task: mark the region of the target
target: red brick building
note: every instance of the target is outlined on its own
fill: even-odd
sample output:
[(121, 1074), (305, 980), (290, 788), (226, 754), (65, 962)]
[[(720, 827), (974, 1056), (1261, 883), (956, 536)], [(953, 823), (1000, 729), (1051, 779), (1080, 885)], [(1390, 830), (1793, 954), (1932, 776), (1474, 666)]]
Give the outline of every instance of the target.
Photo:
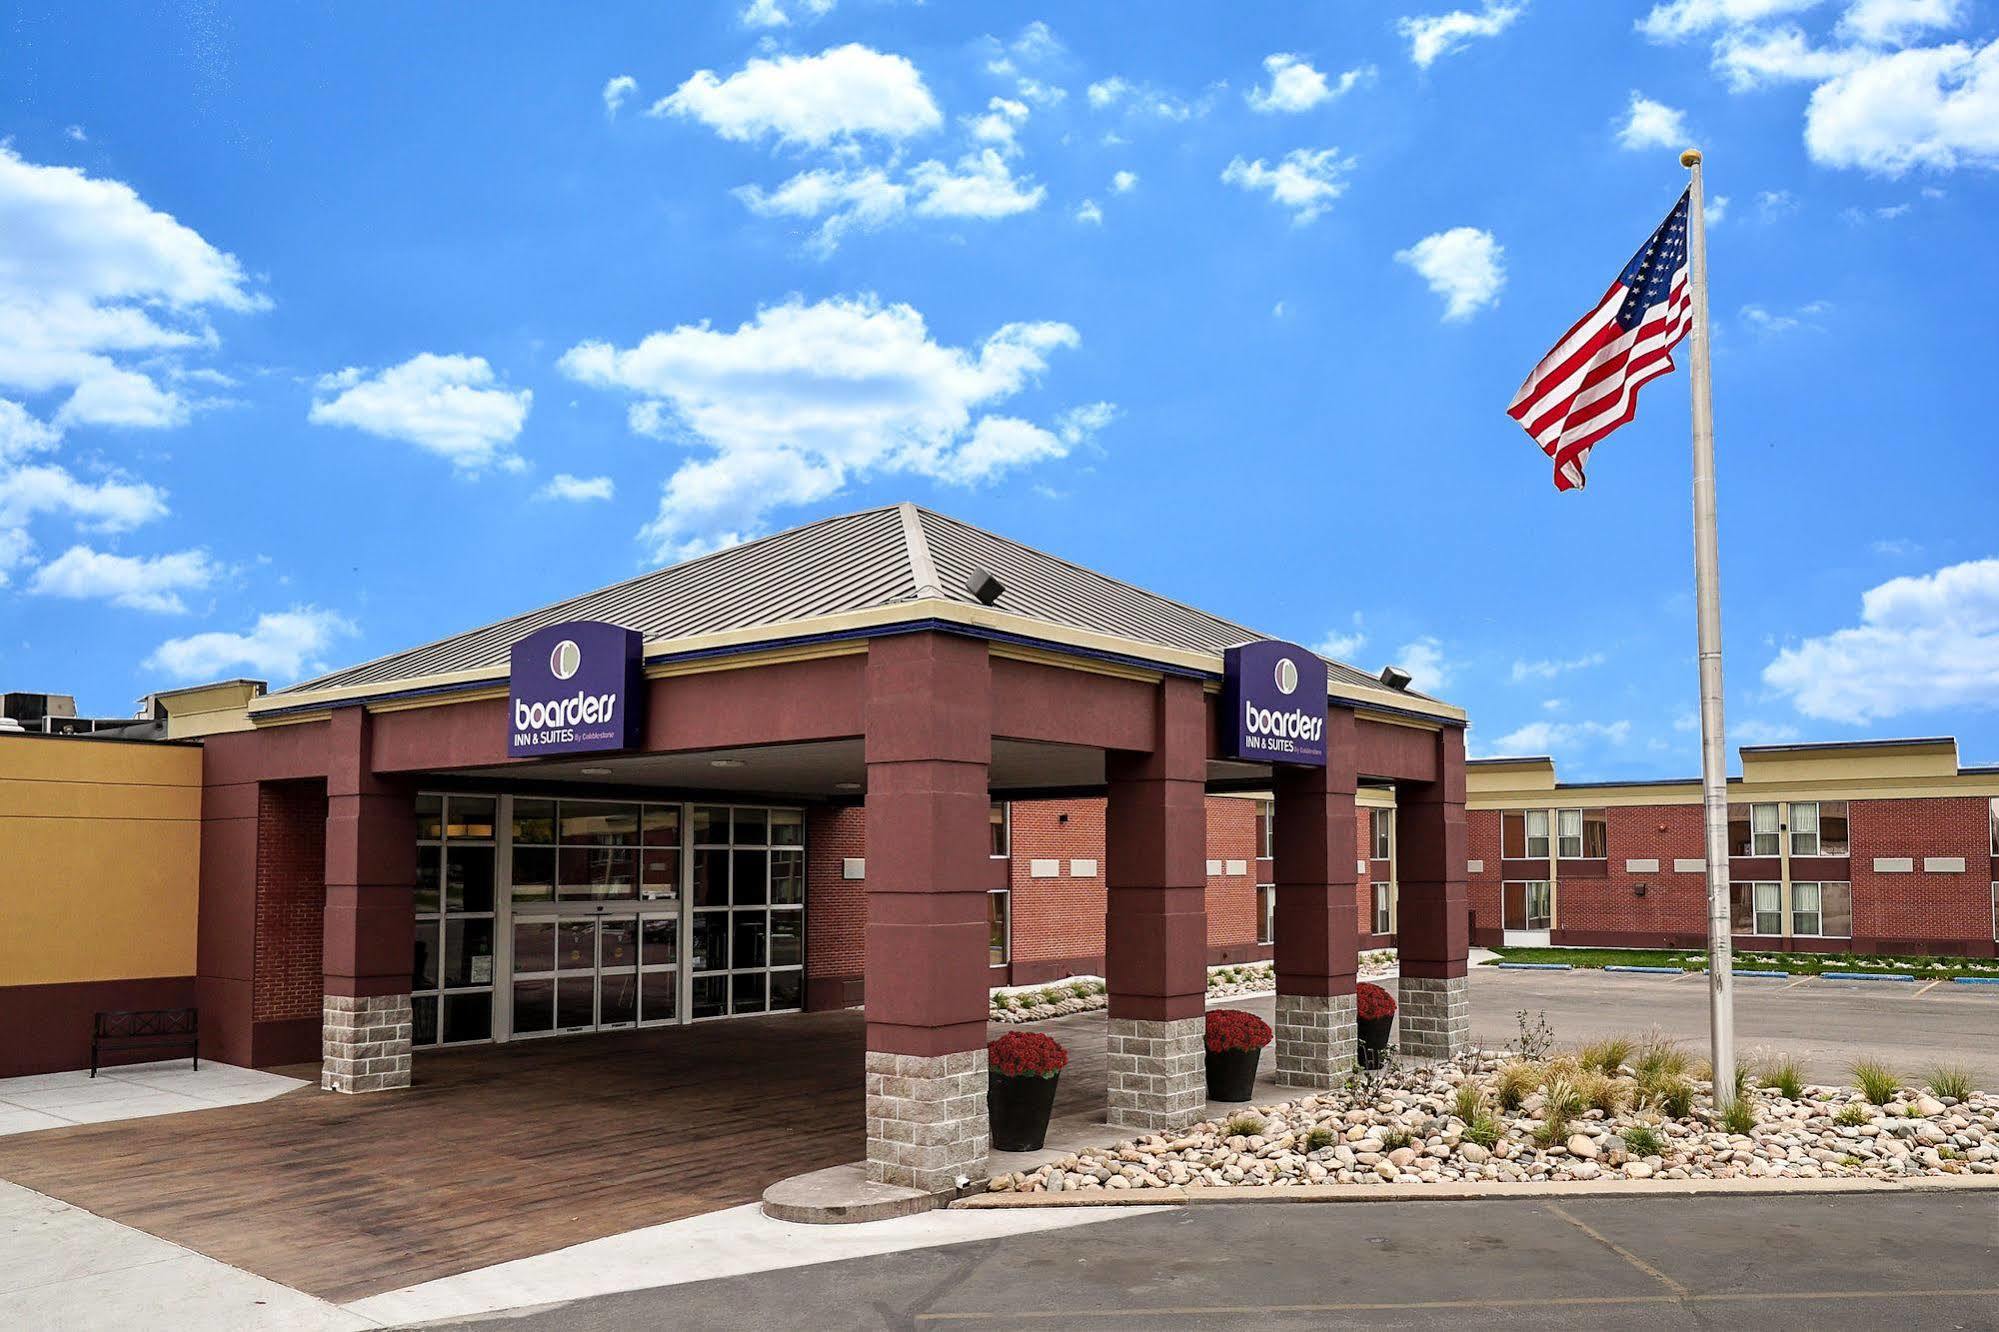
[[(1735, 942), (1740, 947), (1842, 952), (1994, 956), (1999, 929), (1999, 767), (1961, 767), (1953, 738), (1743, 747), (1743, 775), (1729, 781), (1731, 910)], [(1475, 941), (1588, 946), (1702, 947), (1706, 932), (1701, 790), (1698, 780), (1637, 783), (1561, 783), (1549, 757), (1480, 759), (1468, 764), (1469, 889)]]

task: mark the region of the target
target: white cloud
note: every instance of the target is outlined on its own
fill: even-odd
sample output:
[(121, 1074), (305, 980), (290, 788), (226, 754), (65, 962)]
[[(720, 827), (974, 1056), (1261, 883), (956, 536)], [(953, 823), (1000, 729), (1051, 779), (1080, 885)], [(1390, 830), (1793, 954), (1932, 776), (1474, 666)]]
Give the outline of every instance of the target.
[(634, 77), (627, 75), (620, 75), (609, 79), (604, 86), (601, 94), (607, 116), (614, 117), (628, 98), (637, 91), (638, 85)]
[(1245, 92), (1245, 100), (1252, 110), (1265, 114), (1300, 113), (1346, 94), (1361, 82), (1374, 76), (1374, 66), (1368, 65), (1344, 72), (1335, 84), (1303, 58), (1292, 53), (1273, 53), (1262, 62), (1270, 78), (1269, 87), (1254, 87)]
[(1838, 23), (1838, 32), (1847, 38), (1869, 44), (1902, 44), (1930, 29), (1957, 27), (1968, 17), (1969, 0), (1854, 0)]
[(611, 500), (614, 495), (614, 485), (612, 477), (604, 476), (584, 478), (565, 473), (559, 473), (551, 478), (538, 494), (540, 498), (576, 502)]
[(23, 457), (29, 453), (54, 449), (61, 437), (61, 432), (31, 415), (20, 403), (0, 398), (0, 464)]
[(78, 544), (38, 569), (27, 587), (31, 593), (75, 599), (103, 599), (121, 607), (166, 613), (183, 613), (186, 608), (178, 593), (207, 587), (219, 573), (204, 551), (193, 550), (149, 558), (110, 555)]
[(1861, 50), (1814, 47), (1804, 32), (1794, 25), (1775, 29), (1730, 31), (1717, 41), (1714, 50), (1713, 68), (1724, 75), (1733, 91), (1742, 92), (1772, 84), (1796, 81), (1821, 81), (1851, 69), (1869, 59), (1869, 53)]
[(823, 256), (832, 252), (849, 230), (875, 230), (903, 217), (907, 206), (908, 186), (891, 179), (882, 168), (870, 167), (852, 170), (821, 168), (799, 173), (768, 192), (754, 185), (739, 188), (735, 193), (752, 212), (762, 216), (792, 216), (825, 219), (813, 234), (810, 248)]
[(1344, 662), (1351, 662), (1356, 654), (1369, 641), (1363, 627), (1363, 618), (1361, 612), (1355, 612), (1352, 617), (1352, 629), (1346, 632), (1334, 631), (1328, 633), (1313, 649), (1320, 654)]
[(1632, 726), (1627, 720), (1604, 723), (1589, 721), (1571, 722), (1541, 720), (1528, 723), (1494, 741), (1493, 755), (1545, 754), (1557, 756), (1601, 744), (1624, 745), (1630, 737)]
[(669, 96), (655, 103), (648, 114), (684, 116), (699, 121), (726, 139), (752, 142), (769, 138), (781, 143), (814, 147), (850, 143), (865, 134), (896, 142), (939, 127), (942, 115), (914, 64), (906, 58), (852, 43), (812, 56), (781, 55), (774, 58), (751, 58), (743, 69), (723, 79), (710, 70), (698, 71)]
[(118, 533), (164, 516), (167, 511), (163, 492), (148, 484), (115, 476), (96, 482), (80, 481), (62, 467), (38, 464), (0, 472), (0, 529), (24, 525), (30, 516), (40, 513), (61, 513), (92, 529)]
[(1894, 538), (1892, 539), (1878, 539), (1870, 543), (1870, 548), (1873, 553), (1886, 557), (1901, 558), (1922, 554), (1924, 547), (1919, 543), (1907, 538)]
[(1337, 148), (1314, 150), (1299, 148), (1287, 153), (1276, 167), (1267, 166), (1261, 157), (1251, 164), (1238, 156), (1222, 171), (1221, 180), (1249, 191), (1267, 191), (1275, 202), (1291, 210), (1294, 224), (1306, 225), (1324, 213), (1347, 188), (1346, 177), (1355, 164), (1352, 158), (1341, 158)]
[(0, 139), (0, 321), (0, 387), (27, 397), (67, 394), (52, 418), (66, 426), (158, 427), (184, 422), (189, 406), (150, 376), (218, 343), (209, 315), (216, 310), (244, 313), (268, 308), (268, 300), (253, 290), (238, 261), (171, 216), (149, 206), (123, 182), (90, 177), (80, 169), (29, 164)]
[(1018, 151), (1017, 131), (1029, 119), (1030, 109), (1025, 102), (995, 96), (989, 99), (987, 113), (967, 120), (967, 128), (975, 141), (988, 145), (1009, 156)]
[(1730, 196), (1718, 194), (1704, 201), (1705, 221), (1707, 226), (1712, 227), (1719, 224), (1725, 219), (1730, 202)]
[(320, 655), (338, 639), (358, 633), (354, 623), (336, 613), (309, 606), (299, 606), (286, 611), (260, 615), (253, 628), (243, 633), (211, 631), (165, 641), (146, 659), (144, 666), (182, 680), (211, 680), (236, 671), (246, 671), (276, 683), (288, 683), (309, 672), (326, 669)]
[(690, 324), (651, 334), (629, 349), (598, 342), (579, 344), (561, 358), (563, 372), (586, 385), (634, 394), (634, 427), (702, 447), (706, 455), (680, 464), (666, 482), (658, 515), (644, 534), (662, 556), (689, 553), (753, 536), (773, 509), (827, 499), (856, 477), (877, 473), (921, 475), (960, 484), (986, 479), (1004, 470), (1060, 455), (1090, 429), (1090, 418), (1066, 418), (1056, 433), (1010, 417), (988, 418), (982, 409), (1018, 394), (1039, 378), (1053, 352), (1078, 345), (1080, 335), (1068, 324), (1048, 322), (1006, 324), (972, 348), (936, 342), (918, 310), (865, 295), (806, 303), (799, 297), (763, 309), (731, 332)]
[(1464, 225), (1425, 237), (1412, 246), (1396, 253), (1395, 259), (1413, 269), (1424, 278), (1432, 291), (1446, 299), (1445, 320), (1452, 322), (1468, 319), (1481, 309), (1496, 305), (1506, 280), (1503, 249), (1489, 232)]
[(1160, 90), (1150, 84), (1130, 81), (1121, 76), (1112, 76), (1088, 85), (1086, 96), (1093, 110), (1102, 111), (1120, 108), (1129, 116), (1177, 123), (1205, 115), (1212, 105), (1212, 94), (1191, 102)]
[(992, 148), (962, 157), (953, 169), (935, 160), (918, 163), (909, 173), (915, 197), (913, 212), (920, 216), (994, 219), (1036, 209), (1045, 197), (1045, 187), (1015, 178), (1003, 157)]
[(1684, 147), (1688, 137), (1683, 111), (1647, 97), (1635, 90), (1631, 93), (1626, 118), (1618, 133), (1619, 145), (1628, 151), (1656, 147)]
[(1069, 408), (1059, 414), (1056, 421), (1056, 430), (1066, 444), (1076, 447), (1088, 443), (1120, 414), (1120, 410), (1115, 403), (1101, 401)]
[(1915, 712), (1999, 708), (1999, 559), (1989, 558), (1941, 568), (1932, 574), (1894, 578), (1863, 593), (1859, 624), (1782, 649), (1762, 674), (1764, 684), (1789, 698), (1800, 713), (1816, 719), (1860, 723)]
[(1751, 719), (1739, 722), (1725, 722), (1726, 737), (1729, 741), (1740, 744), (1754, 745), (1786, 743), (1798, 739), (1800, 733), (1797, 727), (1787, 724)]
[[(787, 26), (793, 21), (793, 13), (786, 10), (786, 0), (752, 0), (741, 13), (741, 21), (746, 26), (756, 28), (773, 28)], [(801, 17), (819, 18), (832, 11), (837, 0), (797, 0), (796, 11)]]
[(408, 441), (447, 458), (458, 468), (473, 472), (490, 464), (518, 465), (509, 447), (521, 432), (532, 402), (532, 390), (515, 391), (496, 386), (494, 373), (483, 357), (424, 353), (371, 375), (354, 367), (320, 380), (319, 391), (336, 393), (330, 398), (316, 397), (307, 419), (316, 424), (349, 426), (380, 437)]
[(1654, 41), (1675, 41), (1718, 28), (1736, 28), (1812, 8), (1820, 0), (1668, 0), (1655, 6), (1637, 25), (1639, 31)]
[(1788, 190), (1765, 190), (1758, 193), (1756, 197), (1756, 205), (1760, 220), (1768, 222), (1796, 211), (1798, 205), (1793, 195)]
[(1075, 219), (1079, 222), (1095, 225), (1101, 225), (1103, 221), (1103, 213), (1094, 200), (1086, 198), (1080, 203), (1075, 211)]
[(1601, 665), (1606, 661), (1605, 653), (1598, 652), (1571, 659), (1517, 660), (1512, 665), (1510, 678), (1514, 684), (1536, 679), (1550, 680), (1560, 675)]
[(1756, 303), (1742, 306), (1741, 317), (1754, 330), (1763, 336), (1775, 336), (1802, 330), (1817, 331), (1820, 327), (1815, 321), (1817, 317), (1831, 311), (1830, 303), (1823, 301), (1813, 301), (1800, 306), (1792, 313), (1774, 312)]
[(87, 133), (81, 125), (71, 124), (65, 128), (64, 133), (66, 137), (75, 142), (88, 142)]
[(1092, 108), (1101, 110), (1114, 104), (1125, 96), (1131, 89), (1131, 85), (1119, 75), (1091, 83), (1086, 90), (1086, 96)]
[(1487, 0), (1482, 11), (1455, 10), (1445, 14), (1402, 18), (1398, 23), (1398, 32), (1411, 42), (1411, 58), (1420, 68), (1427, 68), (1442, 56), (1460, 51), (1474, 39), (1495, 37), (1518, 19), (1525, 8), (1525, 0), (1515, 3), (1504, 3), (1499, 0)]
[(1113, 190), (1118, 193), (1127, 193), (1136, 187), (1139, 178), (1136, 173), (1129, 170), (1120, 170), (1114, 174), (1111, 182)]
[(1813, 92), (1807, 110), (1805, 140), (1811, 158), (1822, 165), (1859, 168), (1895, 176), (1917, 167), (1946, 171), (1963, 165), (1999, 169), (1999, 38), (1976, 50), (1963, 43), (1903, 50), (1879, 56), (1824, 83)]
[(1398, 650), (1394, 663), (1411, 674), (1411, 687), (1426, 692), (1435, 692), (1447, 688), (1455, 673), (1455, 666), (1446, 661), (1440, 641), (1433, 636), (1425, 635), (1405, 644)]

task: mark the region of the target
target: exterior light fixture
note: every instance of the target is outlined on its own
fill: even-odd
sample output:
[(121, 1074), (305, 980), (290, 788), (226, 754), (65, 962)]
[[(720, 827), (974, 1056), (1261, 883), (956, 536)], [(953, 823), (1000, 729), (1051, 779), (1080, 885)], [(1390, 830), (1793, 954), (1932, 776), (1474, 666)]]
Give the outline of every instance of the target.
[(746, 766), (744, 761), (735, 759), (712, 759), (708, 761), (712, 768), (721, 769), (739, 769)]
[(1392, 689), (1402, 691), (1408, 688), (1413, 678), (1410, 673), (1396, 666), (1391, 665), (1383, 668), (1378, 677), (1383, 684)]
[(597, 777), (603, 777), (611, 775), (612, 769), (600, 766), (592, 766), (579, 769), (583, 776)]
[(965, 583), (965, 590), (975, 597), (981, 604), (990, 606), (995, 603), (1006, 589), (992, 573), (980, 568), (974, 568), (968, 576)]
[(854, 791), (862, 789), (862, 783), (851, 781), (843, 781), (835, 783), (833, 789), (841, 791)]

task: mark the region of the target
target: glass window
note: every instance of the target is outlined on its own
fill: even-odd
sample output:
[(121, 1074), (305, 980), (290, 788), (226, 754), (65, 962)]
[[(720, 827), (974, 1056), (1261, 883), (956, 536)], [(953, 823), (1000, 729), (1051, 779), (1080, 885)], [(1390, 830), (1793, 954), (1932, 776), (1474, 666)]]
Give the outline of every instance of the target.
[[(1819, 817), (1819, 805), (1814, 802), (1791, 802), (1790, 807), (1790, 854), (1794, 856), (1816, 856), (1820, 854)], [(1817, 930), (1805, 931), (1801, 929), (1794, 932), (1815, 934)]]
[(1376, 882), (1372, 884), (1373, 896), (1373, 921), (1372, 932), (1378, 935), (1387, 935), (1393, 931), (1393, 884), (1386, 882)]
[(646, 967), (676, 964), (677, 960), (677, 919), (670, 917), (649, 917), (642, 923), (641, 960)]
[(1821, 932), (1820, 899), (1820, 884), (1811, 882), (1798, 882), (1792, 884), (1792, 934), (1804, 936), (1818, 936)]
[(799, 810), (785, 810), (778, 809), (769, 811), (769, 834), (771, 846), (804, 846), (804, 813)]
[(1275, 886), (1264, 884), (1256, 887), (1257, 942), (1261, 944), (1269, 944), (1274, 942)]
[(555, 970), (556, 924), (553, 920), (520, 920), (513, 924), (513, 971), (518, 974), (540, 974)]
[(640, 897), (650, 901), (671, 901), (678, 899), (681, 850), (678, 846), (662, 846), (646, 845), (640, 852)]
[(444, 988), (451, 988), (490, 985), (493, 979), (494, 921), (489, 917), (446, 917), (443, 981)]
[(1606, 811), (1599, 809), (1584, 809), (1583, 814), (1583, 859), (1602, 859), (1608, 856), (1607, 819)]
[(1850, 856), (1851, 849), (1847, 801), (1820, 801), (1818, 805), (1819, 837), (1819, 854), (1823, 856)]
[(1852, 932), (1851, 882), (1823, 882), (1819, 885), (1820, 897), (1821, 933), (1827, 937), (1851, 938)]
[(516, 844), (554, 845), (555, 841), (555, 802), (551, 800), (523, 798), (514, 799), (511, 825), (513, 839)]
[[(558, 897), (564, 900), (602, 900), (635, 898), (637, 894), (637, 850), (631, 846), (585, 845), (563, 845), (558, 854)], [(568, 821), (566, 802), (564, 820)]]
[(728, 840), (728, 809), (711, 806), (696, 806), (692, 812), (692, 840), (698, 845), (726, 844)]
[(728, 977), (724, 975), (712, 976), (697, 976), (692, 983), (691, 1014), (695, 1019), (727, 1015), (728, 1010)]
[(512, 884), (512, 899), (516, 902), (540, 902), (553, 901), (555, 894), (556, 849), (552, 847), (516, 846), (512, 850), (513, 879)]
[(1753, 884), (1745, 882), (1730, 882), (1730, 928), (1732, 933), (1749, 934), (1754, 932)]
[(728, 965), (727, 934), (728, 913), (724, 911), (699, 911), (694, 914), (690, 951), (690, 964), (695, 971), (713, 971), (726, 970)]
[(738, 807), (732, 811), (733, 843), (739, 846), (768, 846), (769, 838), (765, 809)]
[(737, 906), (763, 906), (769, 901), (769, 855), (765, 850), (737, 850), (732, 853), (732, 877), (731, 902)]
[(769, 967), (767, 911), (739, 911), (732, 913), (733, 941), (731, 959), (733, 969), (763, 969)]
[(989, 853), (992, 858), (1007, 858), (1010, 853), (1010, 805), (1003, 801), (992, 801), (989, 808), (990, 848)]
[(1993, 797), (1990, 802), (1990, 811), (1989, 815), (1991, 850), (1992, 855), (1999, 856), (1999, 797)]
[(1779, 807), (1774, 803), (1764, 803), (1751, 806), (1751, 854), (1758, 856), (1777, 856), (1781, 854)]
[(438, 983), (438, 961), (439, 923), (434, 919), (417, 921), (415, 929), (415, 946), (412, 973), (412, 988), (419, 991), (436, 990)]
[(492, 1032), (492, 993), (487, 991), (448, 994), (444, 996), (442, 1042), (447, 1043), (490, 1040)]
[(1255, 855), (1257, 859), (1271, 859), (1274, 855), (1274, 801), (1259, 801), (1256, 805), (1256, 848)]
[(452, 840), (471, 839), (492, 839), (495, 834), (497, 800), (491, 797), (473, 797), (452, 795), (448, 798), (446, 836)]
[(1728, 807), (1728, 849), (1731, 857), (1748, 857), (1751, 853), (1751, 840), (1749, 806), (1732, 804)]
[(681, 844), (680, 831), (681, 810), (678, 805), (646, 806), (642, 817), (642, 843), (649, 847), (676, 847)]
[(1558, 857), (1565, 859), (1601, 859), (1607, 856), (1607, 817), (1602, 809), (1564, 809), (1557, 811)]
[(1010, 892), (1004, 888), (988, 892), (988, 922), (989, 966), (1004, 966), (1010, 962)]
[(487, 845), (460, 846), (453, 843), (447, 850), (444, 895), (446, 909), (453, 912), (491, 913), (494, 908), (494, 847)]
[(1781, 884), (1773, 882), (1759, 882), (1754, 885), (1755, 933), (1761, 935), (1782, 935)]
[(770, 964), (774, 967), (799, 966), (803, 963), (804, 932), (803, 911), (773, 910), (770, 914)]
[(416, 880), (414, 888), (414, 908), (417, 914), (435, 913), (440, 909), (441, 895), (441, 870), (443, 850), (440, 846), (431, 845), (418, 847)]
[(1394, 812), (1390, 810), (1376, 809), (1370, 812), (1371, 832), (1371, 859), (1378, 861), (1386, 861), (1392, 858), (1392, 833)]
[(803, 905), (805, 901), (805, 858), (803, 850), (773, 850), (770, 854), (770, 900), (773, 905)]
[(597, 801), (563, 800), (559, 807), (560, 840), (563, 846), (628, 847), (636, 845), (638, 838), (638, 807), (634, 805)]
[(725, 849), (706, 848), (694, 851), (692, 896), (695, 907), (724, 906), (728, 904), (728, 876), (729, 854)]
[[(440, 840), (443, 835), (443, 796), (435, 794), (419, 794), (415, 801), (417, 830), (418, 840)], [(1999, 801), (1994, 805), (1999, 808)]]
[(1528, 858), (1546, 859), (1549, 854), (1549, 823), (1547, 810), (1530, 810), (1525, 812), (1526, 828), (1526, 854)]
[(772, 1012), (800, 1010), (803, 1005), (803, 972), (799, 970), (770, 972), (769, 1008)]
[(1502, 928), (1512, 930), (1544, 930), (1552, 927), (1552, 886), (1546, 881), (1515, 881), (1502, 884)]

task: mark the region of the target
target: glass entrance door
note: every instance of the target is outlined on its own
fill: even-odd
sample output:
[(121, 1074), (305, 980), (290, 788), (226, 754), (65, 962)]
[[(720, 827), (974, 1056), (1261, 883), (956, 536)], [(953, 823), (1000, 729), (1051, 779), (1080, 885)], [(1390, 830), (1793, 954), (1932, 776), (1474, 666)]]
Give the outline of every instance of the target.
[[(632, 1027), (641, 1021), (640, 958), (641, 917), (630, 915), (589, 916), (521, 915), (513, 920), (512, 1031), (518, 1037)], [(648, 917), (642, 922), (657, 931), (655, 919)], [(665, 919), (669, 935), (677, 921)], [(670, 999), (664, 1005), (669, 1016), (674, 1007)]]

